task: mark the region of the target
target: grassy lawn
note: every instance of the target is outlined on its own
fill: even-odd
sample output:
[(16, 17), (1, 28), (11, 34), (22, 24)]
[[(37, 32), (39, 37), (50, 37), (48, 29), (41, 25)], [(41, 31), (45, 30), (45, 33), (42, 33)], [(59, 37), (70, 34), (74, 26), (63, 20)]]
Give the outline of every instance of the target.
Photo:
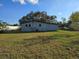
[(4, 34), (0, 34), (0, 59), (78, 59), (79, 57), (79, 32), (77, 31), (64, 31), (58, 30), (60, 31), (50, 32), (40, 32), (24, 33), (14, 33)]

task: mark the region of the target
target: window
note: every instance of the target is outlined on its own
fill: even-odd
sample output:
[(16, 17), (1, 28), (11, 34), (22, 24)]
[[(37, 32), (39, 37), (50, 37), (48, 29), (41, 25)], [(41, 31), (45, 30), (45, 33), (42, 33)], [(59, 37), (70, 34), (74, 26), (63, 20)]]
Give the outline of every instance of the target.
[(27, 24), (24, 26), (29, 27), (27, 26), (31, 27), (31, 24)]
[(27, 23), (26, 26), (27, 28)]
[(39, 27), (41, 27), (41, 24), (39, 24)]
[(29, 24), (29, 27), (31, 27), (31, 24)]

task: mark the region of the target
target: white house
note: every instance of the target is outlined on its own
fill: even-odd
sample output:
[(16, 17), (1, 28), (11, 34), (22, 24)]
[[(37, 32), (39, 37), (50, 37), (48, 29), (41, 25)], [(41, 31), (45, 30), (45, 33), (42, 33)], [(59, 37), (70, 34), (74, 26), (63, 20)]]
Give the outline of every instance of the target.
[(21, 26), (6, 26), (6, 30), (18, 30), (20, 27)]
[(5, 26), (5, 27), (0, 30), (2, 30), (6, 32), (12, 31), (16, 31), (16, 30), (20, 29), (20, 26)]
[(34, 21), (29, 21), (31, 22), (27, 22), (21, 25), (21, 31), (24, 32), (39, 31), (53, 31), (58, 29), (58, 26), (53, 24), (45, 23)]

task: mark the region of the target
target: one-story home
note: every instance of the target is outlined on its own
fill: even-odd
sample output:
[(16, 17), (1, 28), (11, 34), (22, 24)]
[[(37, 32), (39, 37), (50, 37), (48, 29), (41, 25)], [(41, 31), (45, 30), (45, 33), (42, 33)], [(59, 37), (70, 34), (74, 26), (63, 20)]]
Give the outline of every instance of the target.
[(30, 21), (28, 22), (27, 22), (23, 24), (21, 24), (21, 31), (24, 32), (39, 31), (54, 31), (58, 29), (58, 25), (54, 24), (47, 23), (35, 21)]
[(0, 29), (0, 31), (8, 32), (15, 31), (21, 28), (19, 27), (21, 26), (13, 26), (7, 25), (9, 26), (6, 26)]

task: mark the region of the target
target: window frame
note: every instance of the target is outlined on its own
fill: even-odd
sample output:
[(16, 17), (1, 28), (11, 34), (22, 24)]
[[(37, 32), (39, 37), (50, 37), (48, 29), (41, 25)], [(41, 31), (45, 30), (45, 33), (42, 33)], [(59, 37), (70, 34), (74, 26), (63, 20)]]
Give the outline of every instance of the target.
[(31, 27), (31, 24), (29, 24), (29, 27)]
[(43, 26), (41, 25), (43, 24), (39, 24), (39, 27)]
[(28, 27), (27, 23), (25, 26)]

